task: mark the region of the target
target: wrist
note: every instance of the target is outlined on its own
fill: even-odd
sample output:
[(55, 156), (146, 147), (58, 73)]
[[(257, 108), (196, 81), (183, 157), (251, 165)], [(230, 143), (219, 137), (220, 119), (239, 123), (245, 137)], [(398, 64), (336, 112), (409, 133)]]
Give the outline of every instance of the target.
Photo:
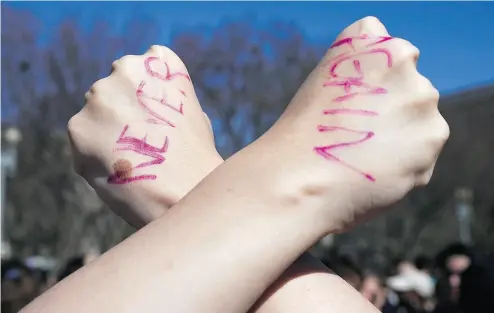
[[(331, 189), (326, 183), (315, 184), (313, 180), (308, 179), (304, 173), (297, 172), (298, 168), (289, 165), (290, 161), (279, 157), (266, 142), (258, 140), (230, 158), (207, 179), (207, 185), (225, 185), (225, 191), (233, 193), (237, 199), (244, 199), (249, 202), (254, 202), (258, 201), (268, 205), (259, 205), (264, 209), (257, 212), (259, 214), (279, 217), (294, 218), (297, 222), (296, 230), (303, 232), (310, 232), (316, 239), (334, 231), (336, 227), (328, 217), (327, 211), (334, 211), (329, 208), (326, 200)], [(338, 203), (335, 195), (333, 203)]]
[(195, 186), (205, 177), (224, 161), (216, 151), (213, 153), (202, 155), (201, 161), (194, 164), (194, 166), (189, 166), (183, 161), (181, 165), (178, 161), (173, 165), (166, 164), (161, 165), (160, 173), (155, 180), (142, 180), (138, 182), (127, 184), (108, 184), (103, 174), (90, 182), (100, 196), (111, 208), (116, 213), (129, 223), (132, 226), (138, 229), (155, 220), (161, 216), (181, 199)]
[(249, 165), (249, 175), (254, 175), (258, 177), (255, 184), (262, 192), (270, 194), (276, 202), (281, 204), (277, 213), (283, 214), (289, 210), (300, 214), (300, 218), (311, 222), (304, 227), (314, 227), (322, 237), (328, 234), (340, 232), (342, 228), (340, 221), (344, 208), (349, 205), (354, 182), (345, 177), (343, 172), (336, 166), (327, 162), (320, 164), (318, 158), (314, 158), (310, 153), (310, 148), (307, 149), (308, 153), (299, 153), (296, 149), (306, 148), (287, 143), (281, 143), (284, 139), (275, 137), (270, 134), (271, 138), (264, 136), (243, 150), (235, 156), (241, 163)]
[[(249, 147), (236, 154), (221, 165), (171, 209), (169, 213), (155, 222), (154, 227), (168, 234), (175, 228), (185, 239), (173, 247), (179, 250), (172, 253), (178, 257), (182, 253), (189, 256), (192, 252), (202, 256), (203, 268), (213, 267), (220, 268), (225, 275), (219, 277), (210, 271), (200, 270), (197, 275), (206, 281), (215, 279), (216, 284), (226, 286), (216, 295), (221, 298), (225, 289), (233, 287), (247, 294), (242, 305), (251, 306), (261, 295), (262, 291), (268, 288), (299, 256), (316, 242), (326, 231), (316, 214), (312, 214), (313, 210), (304, 211), (305, 207), (280, 192), (278, 179), (283, 177), (272, 172), (268, 164), (272, 164), (272, 159), (264, 157), (263, 151)], [(242, 271), (237, 270), (241, 262)], [(257, 156), (263, 156), (261, 161)]]
[(165, 177), (166, 181), (155, 181), (147, 187), (141, 189), (142, 194), (141, 201), (135, 204), (139, 206), (141, 211), (143, 207), (149, 206), (149, 214), (143, 217), (146, 224), (158, 218), (182, 199), (197, 185), (220, 165), (224, 162), (220, 155), (215, 150), (215, 154), (206, 155), (202, 155), (201, 160), (193, 165), (194, 166), (184, 173), (182, 170), (188, 168), (187, 164), (184, 164), (175, 172), (170, 171), (169, 176)]

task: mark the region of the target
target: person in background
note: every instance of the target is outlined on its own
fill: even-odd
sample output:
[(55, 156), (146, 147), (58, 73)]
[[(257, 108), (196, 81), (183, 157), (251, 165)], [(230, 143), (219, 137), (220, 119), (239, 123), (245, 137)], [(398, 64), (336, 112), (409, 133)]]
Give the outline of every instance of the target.
[(55, 282), (53, 272), (56, 267), (57, 263), (55, 259), (48, 257), (40, 255), (35, 255), (29, 257), (24, 260), (25, 265), (30, 269), (39, 287), (39, 293), (42, 293), (52, 286)]
[(397, 257), (391, 261), (391, 268), (389, 272), (388, 273), (389, 276), (394, 276), (402, 273), (407, 271), (411, 269), (416, 269), (415, 265), (409, 260), (405, 258), (401, 257)]
[(15, 259), (2, 261), (1, 276), (1, 313), (14, 313), (19, 311), (23, 307), (34, 299), (38, 294), (38, 284), (35, 279), (33, 273), (22, 261)]
[(436, 305), (433, 313), (460, 313), (460, 309), (459, 309), (458, 305), (451, 300), (451, 288), (447, 276), (439, 276), (439, 277), (436, 283), (435, 290)]
[(460, 288), (459, 306), (462, 313), (489, 313), (494, 312), (494, 257), (490, 257), (474, 263), (462, 273), (461, 278), (462, 282)]
[(399, 304), (396, 311), (398, 313), (420, 313), (429, 312), (433, 309), (428, 305), (434, 294), (434, 285), (429, 275), (428, 275), (414, 267), (405, 267), (398, 275), (391, 277), (387, 280), (387, 286), (399, 295)]
[(383, 280), (378, 274), (371, 272), (365, 274), (361, 287), (360, 291), (363, 296), (367, 299), (377, 308), (378, 308), (381, 312), (386, 302), (386, 298), (387, 294), (386, 289), (384, 285)]
[[(443, 287), (444, 291), (438, 294), (438, 300), (442, 302), (445, 301), (447, 302), (458, 303), (460, 294), (461, 278), (462, 273), (468, 269), (474, 260), (473, 252), (470, 248), (460, 243), (456, 243), (448, 246), (437, 255), (436, 260), (438, 275), (441, 284), (447, 284)], [(448, 288), (449, 294), (443, 294)]]
[[(432, 285), (436, 285), (436, 280), (434, 276), (433, 277), (434, 271), (434, 266), (435, 264), (433, 259), (425, 255), (420, 255), (416, 256), (413, 262), (416, 269), (420, 271), (426, 275), (430, 280), (432, 284)], [(429, 312), (433, 311), (434, 308), (436, 303), (435, 301), (436, 300), (431, 297), (429, 297), (426, 301), (424, 305), (425, 310)]]

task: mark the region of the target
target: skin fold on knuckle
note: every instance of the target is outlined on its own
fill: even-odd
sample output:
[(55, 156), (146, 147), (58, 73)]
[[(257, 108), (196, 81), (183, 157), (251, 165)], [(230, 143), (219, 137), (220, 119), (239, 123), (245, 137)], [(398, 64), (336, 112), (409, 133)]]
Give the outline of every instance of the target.
[(436, 122), (435, 133), (435, 141), (441, 149), (445, 145), (449, 138), (450, 134), (450, 129), (449, 125), (442, 115), (441, 115), (438, 110), (435, 118)]
[(112, 63), (112, 67), (111, 74), (118, 72), (124, 69), (129, 66), (132, 62), (137, 56), (133, 55), (126, 55), (118, 59), (113, 62)]
[(416, 77), (410, 81), (412, 84), (410, 87), (414, 89), (414, 100), (410, 102), (415, 106), (420, 107), (421, 110), (429, 116), (436, 116), (438, 109), (439, 98), (440, 96), (438, 90), (433, 86), (429, 79), (417, 72), (413, 73), (408, 74)]
[(396, 67), (403, 70), (407, 70), (417, 72), (417, 64), (420, 53), (419, 49), (409, 42), (400, 38), (396, 38), (389, 42), (389, 47), (393, 50), (394, 62)]
[(373, 16), (367, 16), (358, 21), (360, 33), (383, 36), (388, 35), (388, 33), (385, 26), (384, 25), (377, 17)]
[(108, 87), (107, 88), (108, 77), (96, 81), (92, 86), (91, 86), (89, 90), (86, 94), (86, 104), (93, 102), (96, 99), (103, 93), (107, 91)]
[(78, 128), (78, 121), (80, 113), (78, 113), (69, 119), (67, 126), (68, 135), (71, 145), (74, 146), (76, 139)]

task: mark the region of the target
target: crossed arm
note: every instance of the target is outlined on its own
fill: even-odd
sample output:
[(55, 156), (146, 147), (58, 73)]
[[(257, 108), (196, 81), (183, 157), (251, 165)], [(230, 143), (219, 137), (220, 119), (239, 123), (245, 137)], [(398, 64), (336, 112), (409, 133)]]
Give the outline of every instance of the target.
[[(374, 61), (368, 64), (374, 73), (373, 79), (394, 90), (376, 102), (367, 97), (361, 97), (362, 110), (341, 110), (341, 97), (334, 98), (331, 114), (337, 112), (332, 122), (344, 125), (350, 124), (374, 128), (382, 137), (345, 153), (346, 158), (362, 164), (376, 172), (375, 176), (356, 169), (328, 152), (330, 148), (341, 146), (343, 137), (346, 146), (366, 140), (375, 131), (357, 131), (341, 126), (322, 126), (317, 129), (338, 143), (323, 146), (308, 128), (307, 121), (317, 121), (323, 103), (336, 92), (321, 89), (326, 69), (319, 65), (302, 86), (283, 115), (270, 131), (274, 134), (270, 142), (263, 137), (222, 164), (168, 212), (151, 223), (94, 262), (69, 277), (44, 294), (22, 311), (26, 313), (103, 312), (107, 313), (160, 312), (243, 313), (249, 310), (268, 313), (309, 311), (314, 312), (365, 312), (378, 311), (371, 304), (342, 281), (301, 255), (323, 235), (339, 231), (369, 217), (400, 199), (413, 187), (427, 184), (438, 155), (449, 135), (447, 124), (437, 110), (438, 93), (428, 81), (416, 71), (417, 50), (407, 42), (391, 41), (384, 27), (374, 18), (364, 18), (345, 29), (345, 42), (370, 39), (364, 31), (377, 36), (381, 40), (369, 44), (387, 43), (389, 48), (372, 51), (396, 52), (395, 67), (389, 62), (383, 66)], [(81, 128), (92, 126), (111, 110), (98, 111), (93, 104), (84, 114), (93, 114), (91, 123), (83, 122)], [(301, 152), (300, 145), (320, 147), (314, 151), (324, 157), (316, 160)], [(93, 159), (97, 156), (101, 158), (104, 151), (97, 149), (91, 152), (87, 143), (81, 140), (80, 149)], [(360, 180), (342, 177), (344, 170), (337, 163), (359, 175)], [(362, 115), (377, 114), (378, 103), (382, 120), (362, 119)], [(349, 133), (366, 134), (363, 139), (347, 142)], [(353, 83), (348, 86), (362, 86), (361, 78), (351, 78)], [(354, 59), (355, 70), (362, 75), (360, 61)], [(342, 59), (331, 50), (327, 54), (328, 59)], [(108, 92), (94, 102), (108, 102)], [(382, 95), (385, 89), (369, 90), (374, 95)], [(353, 50), (364, 49), (369, 45), (350, 46)], [(402, 137), (414, 137), (409, 141), (402, 141)], [(113, 90), (104, 84), (104, 92)], [(161, 167), (164, 173), (172, 167)], [(128, 188), (121, 196), (130, 195)], [(111, 81), (120, 82), (117, 75)], [(344, 135), (334, 130), (343, 130)]]
[[(163, 217), (151, 223), (123, 242), (52, 288), (24, 309), (23, 313), (92, 312), (118, 313), (151, 312), (195, 312), (212, 313), (221, 312), (244, 313), (254, 305), (257, 312), (292, 312), (309, 309), (313, 312), (369, 312), (377, 310), (354, 290), (339, 278), (329, 273), (322, 267), (316, 267), (308, 258), (300, 258), (284, 277), (269, 289), (270, 285), (307, 249), (319, 238), (327, 233), (327, 221), (310, 208), (318, 204), (317, 199), (300, 191), (297, 197), (287, 197), (280, 188), (281, 182), (274, 178), (253, 184), (251, 180), (259, 174), (270, 178), (269, 169), (256, 164), (249, 147), (224, 163), (193, 190)], [(255, 303), (268, 288), (265, 298)], [(302, 274), (308, 269), (312, 270), (309, 275)]]

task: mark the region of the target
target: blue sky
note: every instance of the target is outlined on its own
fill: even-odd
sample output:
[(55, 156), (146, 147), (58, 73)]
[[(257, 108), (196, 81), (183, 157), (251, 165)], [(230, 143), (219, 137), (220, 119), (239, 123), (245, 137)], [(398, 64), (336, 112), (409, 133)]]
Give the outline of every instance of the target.
[(123, 22), (132, 19), (150, 19), (157, 23), (161, 33), (155, 42), (159, 44), (166, 44), (172, 32), (185, 28), (200, 26), (215, 26), (225, 19), (234, 19), (249, 16), (255, 16), (254, 23), (261, 24), (270, 20), (286, 20), (295, 22), (303, 31), (311, 42), (329, 46), (336, 35), (346, 26), (358, 19), (368, 15), (375, 15), (383, 21), (391, 35), (404, 38), (415, 44), (421, 51), (419, 66), (420, 71), (431, 80), (443, 94), (485, 84), (494, 83), (494, 2), (49, 2), (4, 2), (3, 5), (32, 13), (42, 25), (39, 42), (45, 45), (49, 40), (51, 32), (63, 21), (69, 19), (76, 20), (83, 29), (90, 29), (94, 21), (103, 20), (110, 25), (115, 32), (122, 32)]

